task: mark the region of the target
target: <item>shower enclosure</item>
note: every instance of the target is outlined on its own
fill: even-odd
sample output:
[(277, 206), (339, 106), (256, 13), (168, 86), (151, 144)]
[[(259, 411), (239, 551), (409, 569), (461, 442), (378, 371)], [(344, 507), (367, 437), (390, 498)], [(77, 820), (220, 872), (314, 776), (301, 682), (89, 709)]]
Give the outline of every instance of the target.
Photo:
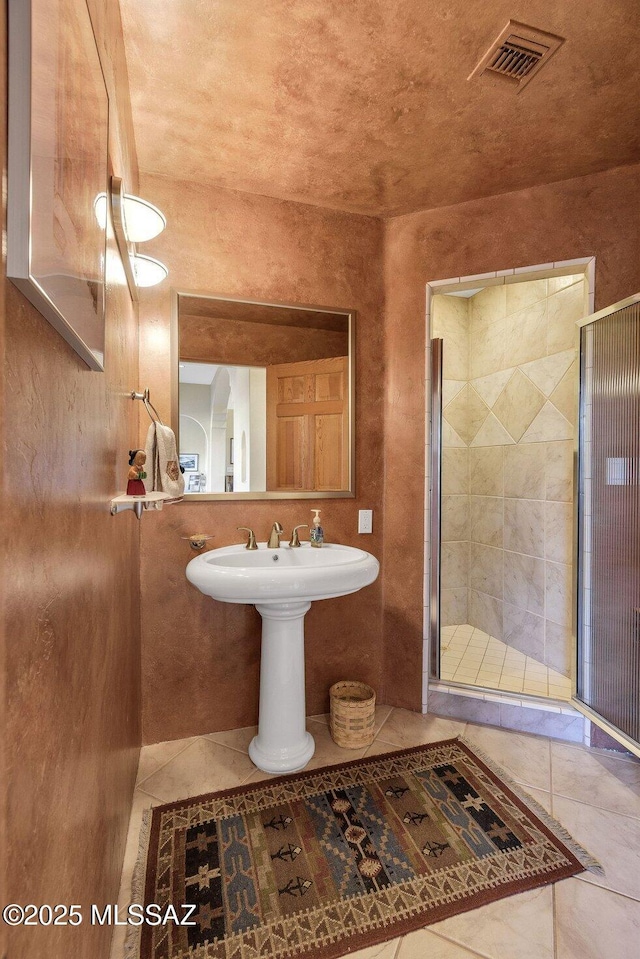
[(431, 675), (449, 682), (566, 701), (571, 697), (572, 589), (574, 510), (573, 472), (577, 424), (578, 346), (577, 322), (587, 311), (584, 274), (490, 286), (462, 294), (437, 294), (432, 300), (432, 441), (431, 582), (439, 597), (431, 603)]
[(431, 353), (430, 676), (455, 686), (477, 686), (526, 697), (568, 701), (635, 752), (640, 738), (640, 295), (583, 320), (588, 310), (584, 275), (578, 274), (433, 296)]

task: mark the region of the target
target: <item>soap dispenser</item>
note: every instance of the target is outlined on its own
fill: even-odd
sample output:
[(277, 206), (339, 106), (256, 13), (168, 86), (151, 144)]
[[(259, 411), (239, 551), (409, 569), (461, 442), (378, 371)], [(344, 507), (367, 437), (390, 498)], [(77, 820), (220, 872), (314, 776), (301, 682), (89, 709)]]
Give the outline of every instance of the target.
[(321, 525), (320, 516), (320, 509), (315, 509), (311, 511), (315, 514), (312, 524), (312, 527), (310, 533), (310, 546), (319, 548), (322, 547), (324, 538), (324, 531)]

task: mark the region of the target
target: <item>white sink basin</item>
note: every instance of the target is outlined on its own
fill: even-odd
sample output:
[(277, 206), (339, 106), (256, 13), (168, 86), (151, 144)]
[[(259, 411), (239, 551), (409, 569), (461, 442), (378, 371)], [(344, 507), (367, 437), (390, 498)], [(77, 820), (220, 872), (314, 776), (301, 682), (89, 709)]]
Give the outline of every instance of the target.
[(316, 744), (306, 728), (304, 653), (304, 617), (313, 600), (329, 599), (352, 593), (374, 582), (379, 572), (379, 560), (363, 550), (335, 544), (325, 544), (319, 550), (306, 543), (294, 548), (287, 546), (271, 549), (262, 542), (257, 550), (248, 550), (242, 545), (223, 547), (200, 555), (187, 564), (186, 578), (203, 593), (219, 601), (255, 605), (262, 618), (259, 723), (258, 733), (249, 746), (249, 755), (256, 766), (269, 773), (290, 773), (303, 769), (313, 755)]
[(219, 601), (250, 604), (301, 602), (333, 598), (354, 592), (374, 582), (379, 572), (379, 561), (367, 552), (356, 548), (335, 544), (326, 544), (318, 550), (306, 543), (297, 548), (286, 546), (271, 550), (262, 542), (255, 551), (247, 550), (242, 544), (212, 550), (196, 557), (187, 565), (186, 578), (202, 592)]

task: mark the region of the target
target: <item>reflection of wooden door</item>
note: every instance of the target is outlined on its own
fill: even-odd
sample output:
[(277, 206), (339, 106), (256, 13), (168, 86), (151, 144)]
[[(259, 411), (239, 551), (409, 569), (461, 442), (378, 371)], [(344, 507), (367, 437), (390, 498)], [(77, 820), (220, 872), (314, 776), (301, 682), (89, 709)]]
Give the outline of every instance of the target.
[(267, 490), (312, 490), (323, 491), (348, 489), (349, 436), (348, 421), (348, 357), (338, 357), (276, 365), (267, 367)]

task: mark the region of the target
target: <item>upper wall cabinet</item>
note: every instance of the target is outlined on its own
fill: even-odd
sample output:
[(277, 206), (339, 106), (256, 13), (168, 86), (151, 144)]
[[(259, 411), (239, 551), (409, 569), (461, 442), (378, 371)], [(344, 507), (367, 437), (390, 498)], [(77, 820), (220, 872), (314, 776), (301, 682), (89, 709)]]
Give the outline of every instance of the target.
[(180, 459), (185, 475), (187, 497), (202, 499), (265, 499), (345, 497), (354, 496), (354, 311), (329, 307), (271, 304), (184, 292), (173, 292), (173, 305), (174, 429), (178, 437)]

